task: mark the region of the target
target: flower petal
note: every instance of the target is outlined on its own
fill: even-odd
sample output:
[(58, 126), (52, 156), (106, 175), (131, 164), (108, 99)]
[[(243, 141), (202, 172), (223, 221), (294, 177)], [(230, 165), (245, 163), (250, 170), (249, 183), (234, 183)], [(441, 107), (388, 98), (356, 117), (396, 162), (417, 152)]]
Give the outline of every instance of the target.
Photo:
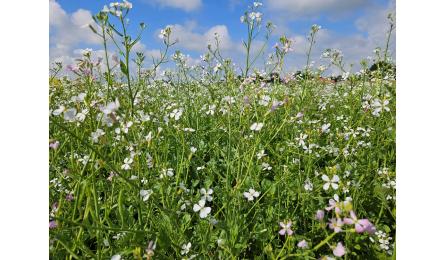
[(345, 249), (341, 242), (339, 242), (336, 247), (335, 249), (334, 247), (333, 254), (338, 257), (339, 257), (343, 256), (346, 252), (345, 253)]
[(330, 183), (325, 183), (323, 186), (324, 191), (325, 190), (328, 190), (330, 185)]
[(350, 218), (344, 218), (344, 220), (343, 220), (345, 224), (351, 225), (355, 222)]
[(193, 210), (195, 212), (196, 212), (202, 209), (201, 208), (199, 205), (195, 204), (194, 203)]

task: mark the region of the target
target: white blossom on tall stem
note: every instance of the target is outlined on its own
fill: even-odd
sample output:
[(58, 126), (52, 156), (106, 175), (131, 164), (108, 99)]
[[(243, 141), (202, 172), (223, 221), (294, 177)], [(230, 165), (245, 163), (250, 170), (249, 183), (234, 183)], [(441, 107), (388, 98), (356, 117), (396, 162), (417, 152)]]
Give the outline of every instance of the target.
[(194, 212), (199, 212), (200, 219), (201, 218), (206, 218), (211, 211), (211, 208), (209, 207), (205, 207), (205, 203), (206, 201), (201, 199), (197, 204), (194, 204), (193, 209)]
[(327, 175), (323, 174), (322, 177), (323, 181), (325, 181), (325, 185), (324, 183), (323, 188), (324, 190), (328, 190), (330, 186), (331, 187), (335, 190), (339, 189), (338, 188), (338, 184), (339, 180), (340, 180), (338, 175), (334, 175), (331, 180)]
[(264, 125), (263, 123), (253, 123), (250, 128), (250, 130), (255, 131), (260, 131)]
[(167, 177), (171, 177), (175, 174), (174, 173), (172, 168), (167, 168), (169, 169), (162, 169), (162, 171), (160, 175), (160, 177), (161, 179)]
[(250, 188), (248, 192), (244, 192), (243, 195), (248, 201), (252, 201), (256, 198), (259, 197), (260, 193), (261, 192), (256, 191), (252, 188)]
[(181, 255), (187, 255), (189, 252), (191, 248), (191, 244), (189, 241), (187, 244), (183, 244), (181, 250)]
[(97, 129), (95, 132), (91, 133), (91, 138), (93, 142), (93, 143), (97, 143), (100, 137), (104, 135), (106, 133), (101, 129)]
[(176, 121), (179, 120), (183, 113), (183, 109), (181, 108), (177, 109), (175, 109), (171, 112), (169, 116), (171, 117), (169, 118), (174, 118)]
[(213, 194), (213, 190), (211, 189), (206, 190), (205, 188), (201, 188), (200, 191), (200, 192), (202, 195), (201, 200), (207, 201), (206, 200), (210, 202), (213, 200), (213, 197), (210, 195)]
[(153, 192), (150, 188), (149, 190), (140, 190), (140, 195), (142, 198), (142, 199), (144, 202), (147, 201)]
[(124, 164), (120, 167), (122, 168), (120, 169), (127, 170), (131, 169), (131, 165), (133, 161), (133, 158), (129, 157), (131, 158), (125, 158), (124, 160)]
[(298, 143), (299, 146), (304, 147), (305, 145), (305, 139), (309, 136), (306, 134), (300, 133), (299, 137), (297, 137), (295, 138)]

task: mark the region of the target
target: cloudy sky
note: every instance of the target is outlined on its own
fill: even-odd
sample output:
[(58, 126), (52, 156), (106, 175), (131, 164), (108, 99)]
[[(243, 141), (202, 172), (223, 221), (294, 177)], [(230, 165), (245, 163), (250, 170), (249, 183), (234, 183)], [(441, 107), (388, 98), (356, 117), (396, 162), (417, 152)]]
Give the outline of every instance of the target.
[[(300, 70), (305, 62), (305, 53), (308, 46), (306, 38), (312, 24), (319, 24), (322, 28), (317, 37), (316, 47), (312, 56), (316, 66), (320, 61), (320, 54), (327, 48), (336, 48), (342, 51), (348, 63), (354, 63), (357, 70), (360, 59), (373, 55), (373, 49), (379, 46), (384, 47), (388, 26), (387, 17), (388, 13), (395, 13), (395, 0), (262, 0), (263, 21), (271, 21), (276, 27), (266, 52), (273, 52), (273, 46), (282, 34), (293, 40), (293, 51), (288, 57), (286, 62), (289, 70)], [(133, 8), (128, 17), (130, 21), (130, 33), (136, 34), (140, 22), (144, 22), (148, 25), (143, 35), (141, 43), (136, 46), (136, 51), (144, 52), (149, 56), (157, 56), (162, 43), (158, 37), (159, 31), (167, 25), (173, 26), (173, 38), (180, 41), (174, 46), (173, 50), (177, 49), (190, 56), (190, 63), (197, 62), (200, 54), (205, 52), (208, 43), (212, 41), (215, 31), (221, 36), (223, 53), (233, 59), (236, 64), (241, 63), (243, 55), (242, 40), (246, 38), (246, 28), (240, 21), (240, 17), (253, 1), (236, 0), (132, 0)], [(49, 0), (50, 44), (50, 62), (61, 61), (66, 65), (72, 63), (75, 57), (79, 57), (82, 48), (91, 48), (97, 55), (101, 55), (101, 43), (98, 37), (90, 31), (87, 25), (92, 22), (91, 16), (101, 10), (109, 1), (95, 0)], [(395, 37), (393, 37), (390, 46), (393, 58), (395, 58)], [(258, 41), (255, 46), (261, 45)]]

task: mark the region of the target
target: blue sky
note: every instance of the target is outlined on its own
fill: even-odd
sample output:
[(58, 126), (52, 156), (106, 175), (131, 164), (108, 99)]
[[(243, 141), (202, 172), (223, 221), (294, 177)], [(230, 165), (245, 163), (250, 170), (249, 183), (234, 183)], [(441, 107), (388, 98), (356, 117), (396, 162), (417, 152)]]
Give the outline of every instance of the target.
[[(271, 52), (274, 44), (282, 33), (294, 40), (294, 52), (289, 55), (287, 65), (294, 68), (302, 66), (307, 45), (305, 38), (312, 24), (318, 24), (322, 26), (314, 53), (313, 59), (317, 65), (321, 52), (327, 48), (337, 48), (342, 50), (348, 62), (356, 64), (362, 59), (372, 55), (372, 51), (375, 47), (384, 45), (388, 24), (385, 18), (389, 12), (395, 12), (395, 1), (388, 0), (262, 0), (263, 5), (261, 11), (264, 15), (263, 21), (272, 21), (277, 27), (266, 51)], [(191, 60), (197, 60), (200, 54), (204, 53), (209, 35), (216, 31), (225, 38), (224, 53), (232, 57), (235, 63), (239, 61), (242, 53), (241, 42), (245, 38), (246, 28), (240, 22), (240, 17), (253, 1), (229, 0), (132, 0), (133, 7), (129, 15), (130, 23), (130, 33), (136, 34), (139, 22), (145, 22), (148, 26), (143, 35), (138, 51), (143, 51), (148, 55), (154, 55), (161, 45), (161, 41), (157, 37), (159, 30), (168, 25), (173, 25), (173, 37), (178, 38), (179, 42), (174, 48), (190, 55)], [(109, 1), (73, 0), (50, 0), (50, 61), (61, 60), (68, 63), (79, 54), (78, 49), (89, 47), (96, 51), (102, 49), (97, 38), (82, 26), (90, 22), (89, 16), (101, 10), (104, 5), (109, 5)], [(391, 49), (395, 57), (395, 37), (391, 43)]]

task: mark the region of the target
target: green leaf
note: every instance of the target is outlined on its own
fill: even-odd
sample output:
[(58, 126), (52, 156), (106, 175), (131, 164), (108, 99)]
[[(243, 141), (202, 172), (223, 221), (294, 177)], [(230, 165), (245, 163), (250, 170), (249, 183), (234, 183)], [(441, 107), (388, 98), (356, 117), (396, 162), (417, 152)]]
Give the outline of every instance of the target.
[(124, 227), (124, 215), (123, 198), (123, 193), (124, 189), (120, 190), (118, 198), (118, 209), (121, 225), (121, 227)]
[(93, 29), (95, 28), (90, 24), (89, 23), (89, 28), (96, 34), (98, 34), (96, 30), (97, 29)]
[(120, 67), (123, 74), (128, 74), (128, 69), (124, 62), (121, 60), (120, 61)]

